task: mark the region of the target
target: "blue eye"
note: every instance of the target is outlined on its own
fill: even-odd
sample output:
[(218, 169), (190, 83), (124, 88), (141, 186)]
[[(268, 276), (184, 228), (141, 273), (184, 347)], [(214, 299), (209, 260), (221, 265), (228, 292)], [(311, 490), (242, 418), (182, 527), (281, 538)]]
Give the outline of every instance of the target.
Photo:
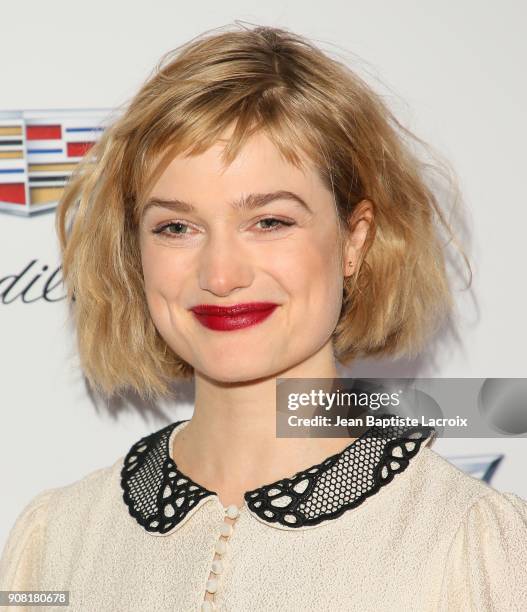
[[(189, 231), (190, 226), (184, 222), (178, 221), (173, 221), (153, 230), (152, 233), (159, 235), (170, 240), (173, 239), (180, 239), (181, 236), (190, 235)], [(294, 221), (280, 219), (273, 217), (268, 217), (257, 220), (255, 225), (262, 224), (273, 224), (266, 227), (262, 227), (259, 233), (264, 233), (275, 232), (288, 227), (295, 225)]]
[(155, 230), (153, 230), (153, 233), (157, 234), (168, 235), (170, 234), (175, 235), (186, 233), (187, 232), (178, 232), (172, 231), (168, 232), (164, 231), (172, 227), (188, 227), (189, 226), (181, 222), (171, 222)]
[(261, 219), (256, 223), (269, 222), (276, 222), (281, 225), (276, 225), (269, 227), (265, 228), (264, 231), (273, 231), (279, 229), (281, 229), (281, 227), (288, 227), (294, 225), (294, 221), (287, 221), (276, 218), (270, 217), (262, 219)]

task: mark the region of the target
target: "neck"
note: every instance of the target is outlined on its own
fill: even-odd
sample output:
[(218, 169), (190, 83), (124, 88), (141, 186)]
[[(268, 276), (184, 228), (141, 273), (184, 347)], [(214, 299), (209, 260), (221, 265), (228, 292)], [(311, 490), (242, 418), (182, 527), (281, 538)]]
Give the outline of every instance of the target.
[(185, 429), (175, 436), (172, 457), (182, 471), (201, 485), (218, 493), (223, 504), (242, 505), (244, 492), (292, 475), (296, 472), (321, 462), (327, 457), (340, 451), (352, 442), (354, 438), (276, 438), (276, 378), (339, 378), (331, 346), (329, 344), (307, 361), (270, 377), (239, 383), (222, 383), (211, 379), (198, 372), (195, 376), (195, 404), (193, 416)]

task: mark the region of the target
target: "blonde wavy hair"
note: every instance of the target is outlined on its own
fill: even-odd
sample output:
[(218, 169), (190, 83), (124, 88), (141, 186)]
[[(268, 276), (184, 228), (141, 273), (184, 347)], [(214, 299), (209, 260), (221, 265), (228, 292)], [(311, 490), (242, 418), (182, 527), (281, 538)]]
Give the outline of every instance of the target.
[(253, 132), (263, 129), (288, 162), (302, 168), (302, 153), (311, 161), (329, 190), (333, 192), (341, 237), (352, 228), (355, 208), (365, 198), (373, 204), (375, 216), (360, 261), (355, 263), (353, 275), (344, 279), (342, 310), (333, 337), (335, 356), (344, 365), (359, 356), (415, 356), (453, 307), (452, 292), (447, 278), (441, 230), (456, 244), (457, 240), (426, 177), (430, 169), (437, 170), (459, 197), (458, 189), (444, 162), (429, 165), (413, 152), (411, 142), (427, 145), (399, 123), (380, 96), (344, 63), (330, 57), (312, 42), (285, 29), (247, 26), (209, 31), (166, 54), (121, 114), (113, 121), (82, 161), (69, 181), (56, 212), (56, 226), (61, 250), (63, 275), (74, 318), (81, 366), (92, 387), (108, 396), (132, 388), (144, 399), (170, 395), (172, 382), (193, 377), (193, 367), (173, 352), (158, 332), (150, 316), (145, 295), (138, 236), (141, 213), (149, 190), (175, 154), (200, 154), (216, 142), (227, 127), (236, 127), (223, 153), (224, 163), (230, 163)]

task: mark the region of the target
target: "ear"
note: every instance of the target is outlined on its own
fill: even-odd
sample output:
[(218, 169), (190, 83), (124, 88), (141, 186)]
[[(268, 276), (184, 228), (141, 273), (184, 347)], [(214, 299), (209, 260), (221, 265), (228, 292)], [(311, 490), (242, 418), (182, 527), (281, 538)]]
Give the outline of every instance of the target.
[(344, 262), (344, 276), (350, 276), (356, 271), (358, 263), (366, 241), (367, 236), (374, 218), (374, 207), (371, 201), (364, 199), (357, 204), (349, 220), (349, 232), (346, 238), (344, 252), (345, 257)]

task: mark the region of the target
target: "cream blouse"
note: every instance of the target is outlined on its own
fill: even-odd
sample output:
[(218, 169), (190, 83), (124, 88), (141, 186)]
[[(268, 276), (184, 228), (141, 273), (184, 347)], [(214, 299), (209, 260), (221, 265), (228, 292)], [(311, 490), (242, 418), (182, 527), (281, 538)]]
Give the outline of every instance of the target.
[(233, 612), (348, 612), (352, 611), (443, 612), (527, 612), (527, 502), (513, 493), (501, 493), (461, 471), (430, 448), (436, 432), (430, 428), (397, 428), (380, 435), (373, 427), (340, 452), (292, 476), (245, 493), (243, 506), (223, 508), (218, 496), (190, 479), (177, 468), (169, 453), (175, 435), (189, 423), (180, 420), (138, 440), (123, 458), (69, 485), (43, 491), (31, 500), (14, 523), (0, 561), (0, 590), (69, 590), (69, 607), (34, 608), (41, 609), (121, 612), (219, 610)]

